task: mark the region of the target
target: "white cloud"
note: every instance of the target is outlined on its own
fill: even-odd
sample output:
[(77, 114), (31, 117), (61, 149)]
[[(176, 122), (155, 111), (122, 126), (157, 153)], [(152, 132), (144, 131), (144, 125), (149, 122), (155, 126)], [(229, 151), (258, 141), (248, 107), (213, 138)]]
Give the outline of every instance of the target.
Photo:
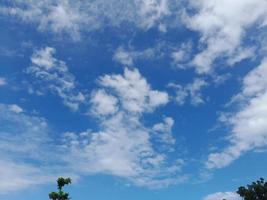
[(220, 75), (215, 73), (212, 75), (213, 80), (213, 84), (214, 82), (215, 86), (218, 86), (224, 83), (233, 76), (232, 75), (232, 74), (229, 73), (221, 74)]
[[(88, 175), (98, 173), (114, 175), (126, 179), (135, 185), (150, 187), (162, 187), (186, 181), (187, 177), (179, 172), (185, 162), (181, 159), (168, 158), (168, 152), (174, 148), (175, 141), (171, 134), (171, 129), (174, 122), (172, 118), (165, 117), (162, 123), (158, 123), (152, 128), (144, 126), (142, 119), (145, 113), (150, 113), (169, 102), (168, 93), (151, 89), (151, 87), (137, 69), (130, 70), (126, 68), (122, 75), (104, 75), (98, 79), (99, 89), (92, 90), (90, 102), (91, 108), (90, 113), (97, 118), (99, 130), (95, 132), (90, 130), (80, 133), (67, 132), (64, 136), (61, 145), (56, 145), (46, 120), (36, 116), (30, 116), (16, 105), (0, 105), (0, 123), (3, 122), (5, 127), (0, 134), (0, 144), (2, 168), (2, 172), (7, 174), (0, 179), (1, 193), (8, 192), (9, 184), (4, 182), (9, 178), (15, 180), (14, 184), (18, 187), (13, 190), (32, 187), (36, 176), (45, 177), (44, 185), (61, 172), (62, 170), (71, 176)], [(57, 59), (53, 56), (56, 50), (48, 47), (35, 52), (32, 57), (32, 65), (27, 70), (36, 80), (40, 90), (53, 92), (61, 97), (64, 103), (70, 101), (68, 97), (75, 93), (75, 79), (69, 72), (64, 62)], [(10, 168), (18, 171), (13, 176), (8, 172)], [(157, 148), (153, 144), (152, 139), (157, 140)], [(23, 188), (18, 185), (24, 183)]]
[(56, 168), (57, 163), (56, 148), (50, 148), (52, 147), (49, 142), (50, 138), (49, 133), (51, 133), (45, 120), (37, 116), (31, 116), (27, 115), (23, 112), (17, 112), (17, 108), (13, 109), (15, 105), (10, 105), (0, 104), (0, 124), (1, 128), (0, 133), (0, 192), (1, 194), (34, 187), (38, 185), (46, 184), (49, 182), (53, 181), (54, 177), (59, 174)]
[(111, 95), (107, 94), (108, 93), (104, 90), (98, 90), (94, 92), (93, 92), (91, 96), (91, 100), (90, 102), (92, 103), (93, 111), (92, 111), (95, 115), (99, 116), (113, 114), (117, 112), (118, 108), (117, 103), (118, 105), (118, 101), (117, 98)]
[(174, 123), (174, 120), (173, 119), (169, 117), (165, 117), (164, 119), (164, 123), (159, 123), (154, 125), (153, 128), (154, 131), (165, 132), (171, 132), (172, 127)]
[(6, 85), (7, 83), (5, 78), (1, 77), (0, 78), (0, 87)]
[(46, 120), (37, 116), (30, 116), (21, 111), (23, 109), (19, 109), (19, 107), (12, 105), (0, 104), (0, 116), (1, 126), (4, 129), (1, 129), (0, 138), (1, 138), (0, 143), (1, 154), (7, 155), (11, 159), (13, 155), (12, 153), (15, 153), (14, 157), (20, 155), (20, 157), (26, 156), (29, 157), (36, 157), (36, 159), (39, 155), (42, 160), (41, 156), (44, 145), (49, 139), (49, 135), (50, 131), (48, 126)]
[(158, 19), (159, 20), (162, 16), (166, 16), (170, 14), (169, 5), (170, 2), (167, 0), (142, 0), (138, 2), (140, 2), (140, 7), (139, 5), (140, 10), (138, 11), (140, 16), (144, 19), (143, 20), (140, 25), (143, 27), (148, 28), (152, 27)]
[(173, 65), (177, 68), (182, 69), (186, 69), (187, 65), (188, 62), (191, 56), (192, 47), (192, 43), (190, 42), (185, 42), (187, 43), (182, 43), (179, 48), (171, 53), (171, 57), (173, 61)]
[(46, 47), (46, 48), (40, 50), (35, 52), (36, 53), (32, 56), (31, 60), (34, 65), (37, 65), (46, 70), (48, 70), (54, 67), (56, 61), (57, 61), (53, 56), (54, 53), (55, 55), (55, 49), (50, 47)]
[[(164, 105), (169, 101), (167, 93), (151, 89), (151, 87), (137, 70), (124, 69), (124, 75), (106, 75), (99, 78), (99, 84), (101, 88), (92, 92), (91, 99), (92, 112), (99, 123), (99, 130), (95, 132), (88, 130), (78, 134), (71, 132), (65, 133), (61, 144), (53, 138), (53, 133), (46, 120), (38, 116), (31, 116), (17, 105), (10, 105), (0, 104), (0, 153), (0, 193), (6, 193), (37, 186), (36, 181), (40, 180), (40, 185), (50, 183), (56, 177), (60, 175), (67, 175), (75, 178), (80, 175), (88, 175), (97, 173), (108, 174), (124, 178), (136, 185), (150, 187), (163, 187), (185, 181), (187, 177), (179, 173), (184, 163), (182, 159), (169, 159), (167, 154), (174, 144), (174, 139), (171, 135), (171, 129), (174, 122), (172, 118), (166, 116), (162, 123), (158, 123), (152, 128), (145, 127), (141, 120), (144, 113), (151, 112), (157, 108)], [(66, 72), (64, 65), (49, 54), (52, 49), (45, 49), (35, 53), (32, 60), (33, 64), (32, 70), (39, 75), (46, 74), (41, 78), (51, 80), (47, 73), (55, 67), (55, 63), (60, 64), (57, 70)], [(159, 152), (153, 147), (152, 138), (159, 139), (157, 149), (162, 143), (162, 148)], [(130, 101), (133, 105), (125, 102)], [(66, 84), (71, 88), (71, 84)]]
[(204, 100), (201, 93), (200, 92), (202, 88), (207, 86), (208, 84), (205, 80), (199, 79), (198, 78), (194, 80), (192, 84), (190, 84), (187, 86), (188, 90), (190, 93), (191, 99), (191, 103), (194, 105), (198, 105), (204, 103)]
[(155, 90), (151, 90), (150, 86), (144, 78), (142, 77), (137, 69), (131, 70), (125, 68), (124, 75), (107, 75), (100, 77), (99, 82), (100, 85), (114, 91), (116, 94), (122, 106), (126, 111), (138, 114), (139, 113), (148, 112), (152, 111), (159, 106), (164, 105), (169, 101), (168, 95), (166, 92), (162, 92)]
[(150, 187), (164, 187), (184, 181), (185, 177), (182, 175), (178, 175), (184, 162), (180, 159), (171, 164), (167, 162), (167, 154), (163, 153), (159, 153), (154, 150), (150, 141), (151, 137), (150, 130), (143, 126), (137, 117), (131, 116), (121, 111), (120, 113), (101, 121), (100, 130), (99, 132), (91, 132), (89, 137), (80, 136), (76, 139), (69, 140), (69, 147), (72, 152), (69, 162), (72, 163), (77, 170), (83, 173), (101, 173), (108, 174), (124, 178), (136, 185)]
[(32, 65), (26, 69), (26, 73), (30, 74), (34, 79), (34, 83), (38, 89), (39, 93), (44, 93), (45, 91), (49, 91), (57, 95), (62, 99), (64, 104), (74, 111), (78, 110), (81, 103), (85, 102), (85, 96), (81, 92), (77, 91), (77, 84), (74, 75), (70, 73), (64, 61), (59, 60), (54, 57), (55, 49), (50, 47), (48, 47), (35, 51), (31, 58)]
[[(150, 86), (136, 69), (130, 70), (126, 68), (123, 75), (106, 75), (99, 78), (100, 89), (93, 91), (91, 98), (92, 103), (92, 109), (94, 116), (99, 115), (99, 132), (89, 131), (78, 134), (73, 133), (69, 134), (64, 139), (66, 148), (71, 149), (70, 163), (75, 163), (73, 167), (85, 173), (100, 173), (109, 174), (127, 179), (132, 183), (140, 186), (155, 187), (163, 187), (184, 181), (187, 176), (179, 175), (183, 162), (182, 158), (171, 162), (170, 163), (166, 149), (169, 150), (173, 148), (174, 143), (174, 139), (171, 134), (171, 129), (174, 122), (172, 118), (166, 117), (163, 123), (159, 123), (153, 126), (153, 128), (145, 127), (141, 120), (144, 114), (164, 105), (168, 102), (168, 95), (164, 92), (152, 90)], [(162, 143), (161, 151), (157, 151), (154, 147), (150, 139), (159, 139), (157, 147), (159, 149)], [(107, 111), (106, 104), (110, 104), (115, 108)], [(99, 94), (105, 98), (95, 98)], [(109, 102), (111, 98), (113, 102)]]
[(172, 130), (174, 123), (174, 122), (173, 118), (169, 117), (164, 117), (163, 122), (153, 125), (152, 129), (154, 132), (154, 136), (156, 140), (163, 144), (161, 148), (163, 148), (165, 144), (165, 149), (163, 149), (167, 151), (171, 151), (175, 150), (171, 147), (175, 144), (175, 140), (172, 135)]
[(263, 147), (267, 145), (267, 126), (266, 122), (267, 118), (267, 108), (266, 104), (267, 100), (267, 83), (266, 79), (267, 73), (267, 60), (265, 59), (258, 67), (254, 69), (244, 78), (243, 83), (243, 87), (242, 92), (235, 96), (234, 102), (238, 104), (239, 110), (238, 112), (227, 115), (222, 120), (227, 123), (232, 127), (230, 136), (228, 137), (229, 139), (230, 145), (218, 153), (211, 153), (205, 165), (209, 168), (221, 168), (227, 166), (242, 155), (248, 151), (258, 148)]
[[(16, 130), (5, 130), (6, 134), (1, 134), (0, 148), (3, 155), (12, 155), (10, 163), (3, 160), (7, 166), (15, 166), (14, 161), (18, 161), (17, 188), (19, 190), (19, 183), (23, 178), (26, 182), (24, 188), (32, 186), (32, 181), (37, 174), (40, 178), (43, 173), (50, 181), (50, 174), (55, 175), (61, 168), (56, 164), (60, 163), (66, 173), (70, 173), (74, 176), (102, 173), (121, 177), (136, 185), (150, 187), (163, 187), (185, 181), (187, 177), (179, 173), (184, 163), (183, 159), (169, 160), (168, 154), (174, 147), (175, 141), (171, 134), (171, 129), (174, 122), (172, 118), (165, 117), (162, 123), (157, 124), (151, 128), (144, 126), (141, 120), (145, 113), (152, 113), (159, 107), (169, 103), (168, 93), (151, 89), (151, 87), (137, 69), (130, 70), (126, 68), (122, 75), (104, 75), (98, 79), (99, 89), (92, 90), (90, 102), (91, 108), (90, 113), (97, 118), (99, 130), (95, 132), (90, 130), (80, 133), (67, 132), (62, 139), (62, 145), (52, 145), (54, 139), (47, 135), (50, 131), (46, 121), (40, 118), (26, 115), (25, 111), (21, 112), (11, 111), (9, 106), (8, 112), (3, 106), (2, 117), (10, 117), (10, 127), (17, 127)], [(53, 56), (55, 49), (47, 47), (47, 48), (36, 51), (31, 58), (33, 64), (27, 70), (36, 80), (43, 91), (50, 91), (60, 96), (65, 104), (69, 100), (64, 98), (75, 93), (75, 79), (69, 72), (64, 62), (57, 59)], [(25, 161), (30, 159), (42, 164), (37, 166)], [(158, 141), (156, 149), (151, 140), (152, 138)], [(10, 134), (13, 134), (12, 140), (7, 140)], [(24, 141), (23, 145), (16, 145), (20, 142)], [(60, 151), (64, 151), (64, 155), (60, 155)]]
[[(46, 120), (42, 117), (30, 114), (26, 111), (22, 112), (15, 112), (9, 108), (13, 105), (4, 104), (0, 104), (0, 128), (1, 126), (0, 135), (0, 194), (5, 194), (11, 192), (16, 192), (20, 190), (24, 190), (52, 183), (55, 181), (55, 177), (63, 176), (72, 177), (75, 181), (81, 174), (78, 172), (73, 170), (66, 160), (70, 155), (58, 144), (53, 131)], [(85, 133), (80, 134), (85, 136)]]
[(245, 49), (243, 48), (238, 50), (237, 50), (234, 55), (227, 60), (227, 63), (231, 66), (235, 65), (234, 64), (239, 62), (245, 59), (251, 58), (255, 57), (255, 48), (249, 48)]
[(122, 47), (119, 47), (115, 52), (113, 58), (115, 61), (119, 62), (124, 65), (129, 66), (133, 66), (133, 54), (132, 56), (129, 52), (125, 51)]
[(38, 28), (42, 30), (49, 29), (53, 32), (58, 33), (67, 31), (71, 34), (72, 38), (77, 40), (80, 39), (80, 32), (79, 22), (83, 20), (82, 17), (83, 17), (79, 12), (79, 7), (76, 7), (75, 4), (71, 4), (68, 0), (64, 0), (59, 3), (59, 4), (50, 7), (50, 11), (48, 15), (46, 16), (43, 15)]
[(184, 42), (178, 46), (175, 44), (170, 43), (163, 41), (156, 41), (158, 42), (154, 45), (147, 48), (136, 48), (130, 44), (127, 46), (119, 46), (114, 52), (113, 56), (113, 60), (123, 65), (128, 66), (136, 66), (136, 62), (144, 60), (147, 61), (152, 61), (154, 62), (158, 60), (169, 59), (171, 58), (172, 62), (171, 64), (176, 68), (183, 69), (185, 69), (189, 67), (189, 61), (192, 55), (191, 56), (192, 50), (192, 42), (190, 41)]
[(177, 61), (178, 63), (184, 60), (185, 60), (185, 51), (184, 50), (181, 50), (173, 52), (171, 56), (176, 64)]
[(64, 33), (65, 32), (69, 34), (74, 40), (80, 39), (80, 27), (83, 22), (83, 17), (85, 17), (80, 11), (81, 2), (74, 4), (66, 0), (56, 1), (56, 3), (53, 1), (38, 1), (34, 2), (24, 1), (16, 1), (16, 3), (11, 6), (2, 6), (0, 10), (1, 15), (14, 16), (23, 21), (29, 23), (35, 23), (40, 31), (44, 31), (44, 30), (58, 34)]
[[(267, 16), (267, 2), (264, 0), (253, 1), (255, 0), (240, 0), (236, 1), (226, 0), (202, 0), (198, 1), (190, 1), (192, 7), (196, 9), (196, 13), (190, 16), (185, 15), (185, 22), (188, 27), (201, 33), (201, 37), (200, 41), (204, 47), (200, 53), (196, 55), (192, 63), (194, 64), (198, 73), (209, 73), (212, 69), (212, 65), (215, 59), (221, 57), (225, 57), (231, 59), (237, 55), (236, 51), (243, 52), (244, 48), (243, 40), (246, 36), (246, 32), (248, 28), (255, 25), (258, 29), (256, 30), (260, 32), (261, 23)], [(238, 62), (248, 56), (239, 56)], [(233, 60), (230, 64), (234, 64)]]
[(222, 199), (231, 200), (241, 200), (241, 198), (237, 193), (231, 192), (216, 192), (218, 193), (211, 194), (205, 197), (203, 200), (224, 200)]
[(174, 88), (176, 93), (175, 98), (176, 103), (179, 105), (184, 105), (184, 104), (186, 101), (186, 99), (190, 98), (190, 100), (191, 104), (195, 106), (205, 103), (205, 101), (201, 92), (201, 90), (207, 86), (208, 86), (208, 83), (204, 80), (199, 78), (195, 78), (192, 83), (190, 83), (183, 87), (183, 86), (177, 84), (171, 83), (168, 84), (168, 87)]
[(23, 109), (19, 106), (15, 104), (11, 105), (9, 107), (10, 110), (16, 113), (19, 113), (23, 112)]
[(38, 167), (30, 165), (24, 163), (20, 163), (15, 161), (11, 161), (9, 160), (5, 161), (1, 159), (0, 162), (0, 194), (5, 194), (7, 193), (25, 189), (31, 188), (52, 182), (54, 178), (52, 175), (46, 174)]
[(13, 16), (27, 23), (32, 23), (36, 24), (39, 30), (51, 32), (58, 34), (67, 33), (75, 40), (80, 40), (81, 32), (85, 32), (97, 30), (109, 25), (117, 27), (126, 22), (142, 29), (147, 29), (153, 26), (166, 25), (168, 24), (161, 20), (163, 19), (171, 14), (169, 8), (171, 4), (170, 0), (136, 0), (122, 1), (112, 0), (84, 1), (80, 0), (75, 2), (68, 0), (60, 0), (54, 1), (50, 0), (46, 1), (37, 1), (33, 2), (16, 0), (14, 4), (2, 5), (0, 10), (0, 14), (7, 16)]
[(160, 58), (164, 56), (166, 50), (168, 50), (168, 49), (163, 43), (159, 43), (159, 44), (153, 47), (148, 48), (139, 50), (135, 49), (132, 47), (131, 46), (128, 48), (127, 49), (121, 46), (116, 49), (113, 56), (113, 60), (114, 60), (119, 63), (126, 66), (134, 66), (136, 61), (141, 60), (155, 60)]
[[(181, 106), (182, 104), (183, 106), (186, 101), (186, 97), (187, 98), (189, 94), (187, 90), (184, 89), (181, 85), (175, 84), (176, 95), (175, 98), (176, 103)], [(169, 86), (171, 86), (174, 84), (169, 84)]]
[(167, 28), (165, 24), (161, 24), (161, 22), (158, 27), (158, 30), (164, 33), (167, 32)]

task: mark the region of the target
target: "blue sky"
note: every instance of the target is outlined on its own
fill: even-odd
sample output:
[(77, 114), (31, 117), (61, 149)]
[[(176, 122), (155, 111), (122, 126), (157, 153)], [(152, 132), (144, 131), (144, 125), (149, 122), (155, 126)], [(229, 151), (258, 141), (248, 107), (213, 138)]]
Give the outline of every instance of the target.
[(238, 196), (234, 193), (238, 186), (246, 184), (261, 177), (266, 177), (267, 117), (267, 47), (267, 2), (263, 0), (186, 0), (130, 0), (126, 1), (110, 0), (97, 0), (77, 1), (61, 0), (11, 1), (5, 0), (0, 2), (0, 195), (0, 199), (9, 200), (18, 198), (22, 200), (47, 199), (50, 191), (55, 189), (55, 179), (60, 176), (72, 177), (74, 183), (67, 188), (73, 199), (114, 200), (172, 200), (180, 198), (190, 200), (215, 200), (225, 198), (229, 200), (239, 200)]

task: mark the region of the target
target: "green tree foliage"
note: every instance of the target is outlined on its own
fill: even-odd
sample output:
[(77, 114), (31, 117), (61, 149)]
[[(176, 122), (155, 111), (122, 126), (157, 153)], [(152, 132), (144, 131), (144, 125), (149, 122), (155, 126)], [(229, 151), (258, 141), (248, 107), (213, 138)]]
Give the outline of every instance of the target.
[(70, 200), (69, 194), (64, 192), (63, 189), (64, 186), (70, 184), (71, 184), (71, 179), (69, 178), (65, 178), (59, 177), (57, 181), (58, 191), (59, 192), (53, 192), (49, 193), (49, 199), (54, 200)]
[(252, 182), (252, 184), (248, 185), (245, 187), (243, 186), (239, 187), (238, 191), (237, 192), (240, 196), (244, 198), (244, 200), (267, 200), (267, 183), (263, 178), (259, 178), (261, 179), (255, 182)]

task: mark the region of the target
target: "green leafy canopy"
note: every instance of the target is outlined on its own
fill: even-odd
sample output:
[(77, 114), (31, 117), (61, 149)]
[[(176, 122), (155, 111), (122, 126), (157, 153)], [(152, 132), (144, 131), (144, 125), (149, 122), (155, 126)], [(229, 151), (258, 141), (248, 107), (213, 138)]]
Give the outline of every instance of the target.
[(49, 199), (54, 200), (70, 200), (69, 193), (64, 192), (63, 189), (64, 186), (67, 185), (71, 184), (71, 180), (72, 179), (68, 178), (59, 177), (57, 180), (58, 191), (57, 192), (53, 192), (49, 193)]

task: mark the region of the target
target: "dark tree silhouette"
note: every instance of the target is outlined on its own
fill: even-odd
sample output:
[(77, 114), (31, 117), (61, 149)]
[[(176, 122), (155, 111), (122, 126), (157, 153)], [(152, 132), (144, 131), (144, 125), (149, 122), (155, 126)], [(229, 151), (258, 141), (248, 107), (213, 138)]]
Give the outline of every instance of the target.
[(245, 187), (243, 186), (239, 187), (239, 188), (237, 192), (244, 200), (267, 200), (267, 182), (262, 178), (261, 177), (258, 181), (254, 182), (251, 183), (253, 184), (248, 185)]
[(71, 179), (69, 178), (65, 178), (59, 177), (57, 181), (58, 191), (59, 192), (53, 192), (49, 193), (49, 199), (54, 200), (70, 200), (69, 194), (64, 192), (63, 189), (64, 186), (70, 184), (71, 184)]

